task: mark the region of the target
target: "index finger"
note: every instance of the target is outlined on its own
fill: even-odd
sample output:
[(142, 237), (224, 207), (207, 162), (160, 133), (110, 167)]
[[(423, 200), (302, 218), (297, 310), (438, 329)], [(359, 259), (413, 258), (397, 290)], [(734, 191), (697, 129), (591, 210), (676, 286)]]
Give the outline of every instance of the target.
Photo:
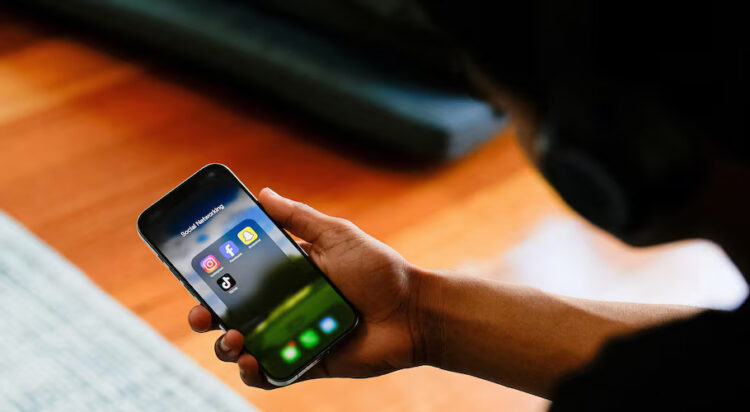
[(188, 321), (192, 329), (197, 332), (205, 332), (218, 329), (218, 321), (213, 316), (210, 311), (201, 305), (197, 305), (191, 309), (188, 315)]

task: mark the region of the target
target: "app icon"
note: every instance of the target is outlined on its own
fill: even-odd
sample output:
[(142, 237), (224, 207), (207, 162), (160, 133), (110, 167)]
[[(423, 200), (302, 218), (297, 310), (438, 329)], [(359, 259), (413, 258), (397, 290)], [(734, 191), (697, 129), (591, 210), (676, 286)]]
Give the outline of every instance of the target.
[(300, 351), (296, 346), (294, 342), (290, 342), (281, 350), (280, 354), (283, 360), (288, 363), (292, 363), (298, 359), (300, 355)]
[(319, 343), (319, 337), (314, 330), (308, 329), (299, 336), (299, 340), (303, 347), (308, 348), (308, 349), (313, 347)]
[(336, 320), (332, 317), (328, 316), (324, 318), (319, 322), (319, 327), (324, 333), (329, 334), (336, 330), (336, 329), (338, 325)]
[(230, 259), (235, 256), (239, 253), (239, 249), (235, 243), (231, 241), (228, 241), (220, 246), (220, 251), (225, 258)]
[(223, 291), (228, 291), (236, 285), (236, 281), (235, 280), (231, 275), (227, 273), (228, 274), (222, 275), (217, 281), (217, 283)]
[(209, 255), (201, 260), (200, 265), (205, 271), (205, 272), (210, 274), (220, 267), (219, 262), (216, 257), (212, 255)]
[(258, 235), (257, 234), (251, 227), (247, 226), (238, 233), (238, 238), (246, 245), (248, 245), (252, 243), (258, 239)]

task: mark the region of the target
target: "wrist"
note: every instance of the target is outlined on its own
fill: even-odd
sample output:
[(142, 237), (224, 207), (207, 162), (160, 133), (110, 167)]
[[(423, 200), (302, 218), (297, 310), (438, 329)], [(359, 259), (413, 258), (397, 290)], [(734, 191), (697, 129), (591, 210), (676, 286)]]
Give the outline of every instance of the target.
[(435, 271), (426, 270), (412, 265), (409, 270), (410, 286), (410, 292), (408, 310), (408, 325), (413, 345), (412, 358), (413, 366), (427, 365), (441, 367), (442, 363), (445, 331), (445, 325), (443, 313), (443, 293), (447, 278), (445, 274)]

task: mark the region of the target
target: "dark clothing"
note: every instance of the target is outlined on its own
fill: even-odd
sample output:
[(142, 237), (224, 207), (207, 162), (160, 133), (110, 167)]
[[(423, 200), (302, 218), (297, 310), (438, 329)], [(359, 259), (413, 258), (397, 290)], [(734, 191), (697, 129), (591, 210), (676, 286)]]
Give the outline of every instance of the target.
[(608, 343), (592, 363), (563, 382), (554, 394), (551, 411), (626, 411), (658, 410), (673, 411), (696, 410), (708, 411), (748, 410), (750, 391), (750, 304), (746, 303), (743, 307), (733, 312), (709, 311), (693, 318), (679, 321), (644, 331), (630, 337), (618, 339)]
[[(704, 195), (716, 152), (745, 168), (750, 154), (747, 136), (748, 57), (746, 15), (724, 3), (654, 2), (598, 2), (594, 0), (497, 2), (470, 0), (422, 0), (438, 26), (449, 32), (473, 60), (495, 82), (532, 108), (542, 134), (534, 142), (531, 155), (548, 181), (571, 207), (601, 228), (633, 244), (646, 245), (672, 240), (672, 236), (654, 237), (654, 233), (684, 235), (682, 227), (669, 227), (673, 217), (696, 212), (687, 205), (702, 204), (698, 197)], [(750, 394), (750, 304), (746, 304), (735, 312), (712, 311), (609, 342), (591, 364), (568, 377), (554, 392), (552, 411), (750, 410), (744, 398)]]

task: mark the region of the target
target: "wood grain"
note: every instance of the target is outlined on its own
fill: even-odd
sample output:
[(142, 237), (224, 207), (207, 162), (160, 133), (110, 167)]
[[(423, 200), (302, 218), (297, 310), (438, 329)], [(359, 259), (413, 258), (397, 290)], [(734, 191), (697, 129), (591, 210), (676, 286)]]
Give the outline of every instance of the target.
[(250, 91), (232, 94), (208, 92), (212, 81), (182, 82), (179, 68), (154, 70), (149, 60), (123, 56), (56, 29), (0, 11), (0, 207), (85, 271), (97, 284), (155, 328), (190, 357), (262, 409), (274, 411), (425, 410), (542, 410), (546, 402), (510, 389), (469, 377), (426, 368), (416, 368), (369, 380), (332, 380), (309, 382), (270, 392), (243, 387), (234, 366), (216, 361), (211, 347), (217, 334), (198, 335), (189, 330), (185, 318), (194, 302), (136, 235), (135, 222), (139, 212), (202, 165), (211, 162), (227, 163), (254, 192), (266, 186), (334, 215), (345, 217), (395, 248), (420, 266), (446, 268), (499, 255), (545, 214), (565, 212), (562, 205), (524, 158), (508, 130), (465, 159), (437, 167), (418, 168), (390, 160), (390, 153), (337, 144), (336, 139), (351, 137), (339, 134), (334, 137), (284, 111), (268, 107)]

